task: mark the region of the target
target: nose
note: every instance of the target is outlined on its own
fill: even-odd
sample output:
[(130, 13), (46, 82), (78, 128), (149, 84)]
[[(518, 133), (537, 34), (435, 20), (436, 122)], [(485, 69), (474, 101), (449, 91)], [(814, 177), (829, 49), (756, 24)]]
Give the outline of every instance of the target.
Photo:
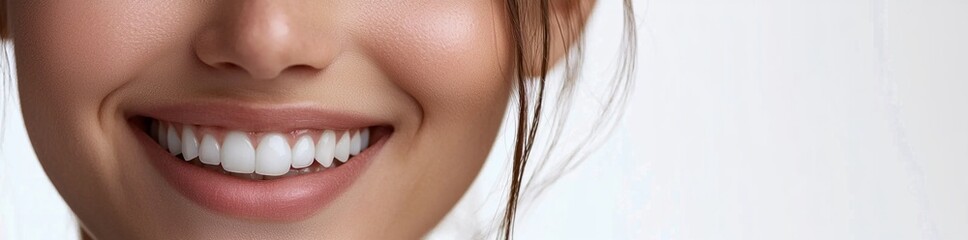
[(195, 55), (205, 64), (221, 71), (243, 71), (253, 79), (274, 79), (288, 71), (307, 71), (318, 72), (330, 64), (336, 53), (337, 46), (334, 34), (329, 34), (322, 17), (309, 15), (305, 15), (305, 10), (295, 2), (314, 2), (310, 1), (244, 0), (224, 1), (224, 10), (213, 19), (212, 23), (200, 32), (194, 44)]

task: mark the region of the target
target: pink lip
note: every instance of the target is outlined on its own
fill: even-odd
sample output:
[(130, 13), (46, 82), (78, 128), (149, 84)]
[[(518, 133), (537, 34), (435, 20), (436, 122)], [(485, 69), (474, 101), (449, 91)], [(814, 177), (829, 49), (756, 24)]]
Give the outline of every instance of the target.
[[(295, 221), (308, 218), (340, 196), (368, 166), (371, 159), (378, 154), (390, 134), (384, 134), (363, 152), (338, 167), (309, 174), (265, 181), (254, 181), (234, 177), (196, 166), (171, 155), (142, 130), (136, 122), (131, 122), (131, 128), (149, 156), (151, 163), (171, 186), (187, 198), (215, 212), (240, 218), (276, 221)], [(296, 108), (251, 108), (228, 104), (158, 107), (148, 112), (135, 114), (177, 122), (255, 131), (314, 128), (319, 129), (346, 129), (373, 126), (379, 122), (357, 116)]]
[(150, 117), (156, 119), (174, 122), (215, 127), (220, 127), (253, 132), (270, 131), (279, 131), (301, 129), (329, 129), (333, 130), (350, 129), (389, 124), (387, 122), (367, 117), (362, 114), (334, 111), (316, 108), (310, 105), (260, 105), (250, 104), (242, 105), (229, 102), (206, 102), (204, 103), (188, 103), (151, 107), (144, 111), (136, 110), (131, 114)]
[(294, 221), (307, 218), (337, 198), (365, 169), (371, 159), (378, 153), (386, 139), (382, 138), (364, 152), (339, 167), (315, 173), (267, 181), (252, 181), (226, 175), (199, 167), (172, 156), (140, 129), (132, 127), (141, 143), (145, 146), (152, 163), (165, 179), (184, 196), (202, 206), (217, 212), (241, 218), (283, 221)]

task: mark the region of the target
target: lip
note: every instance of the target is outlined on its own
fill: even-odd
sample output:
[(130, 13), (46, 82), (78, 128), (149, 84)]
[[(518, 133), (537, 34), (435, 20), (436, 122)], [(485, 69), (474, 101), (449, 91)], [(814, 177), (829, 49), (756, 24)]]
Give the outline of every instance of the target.
[(315, 173), (265, 181), (255, 181), (233, 177), (195, 166), (170, 154), (153, 141), (147, 134), (136, 127), (132, 126), (139, 140), (146, 149), (151, 163), (174, 188), (187, 198), (210, 210), (239, 218), (284, 221), (294, 221), (307, 218), (334, 200), (351, 185), (369, 164), (370, 160), (382, 149), (388, 135), (380, 139), (365, 151), (339, 167)]
[[(276, 221), (296, 221), (310, 217), (336, 199), (356, 180), (380, 151), (392, 132), (381, 135), (370, 147), (338, 167), (314, 173), (264, 181), (247, 180), (223, 174), (197, 166), (173, 156), (160, 146), (140, 126), (136, 119), (132, 118), (128, 124), (149, 157), (151, 164), (170, 185), (186, 198), (209, 210), (237, 218)], [(377, 125), (377, 121), (365, 119), (356, 115), (340, 114), (295, 107), (245, 107), (230, 104), (198, 105), (190, 104), (155, 108), (137, 115), (185, 123), (258, 131), (309, 128), (345, 129)]]
[(321, 109), (310, 104), (262, 105), (258, 104), (243, 104), (227, 102), (194, 102), (150, 107), (140, 110), (134, 110), (126, 117), (143, 116), (166, 121), (255, 132), (272, 131), (280, 131), (300, 129), (319, 129), (342, 130), (389, 124), (390, 122), (368, 117), (363, 114), (344, 111), (334, 111), (326, 109)]

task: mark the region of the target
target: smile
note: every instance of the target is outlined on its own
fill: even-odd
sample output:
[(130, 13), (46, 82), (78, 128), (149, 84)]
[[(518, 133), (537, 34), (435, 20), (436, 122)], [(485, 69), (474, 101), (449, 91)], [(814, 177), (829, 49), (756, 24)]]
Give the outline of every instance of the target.
[(285, 132), (246, 132), (239, 130), (229, 130), (212, 127), (162, 121), (151, 119), (149, 135), (171, 154), (196, 165), (219, 171), (224, 174), (255, 180), (270, 180), (316, 172), (337, 167), (354, 158), (370, 146), (370, 128), (343, 130), (330, 130), (302, 129)]
[(128, 121), (153, 166), (167, 182), (185, 198), (215, 213), (239, 218), (278, 221), (296, 221), (311, 216), (345, 192), (379, 154), (382, 147), (393, 134), (393, 127), (385, 121), (344, 113), (324, 111), (307, 107), (264, 106), (258, 107), (229, 104), (208, 103), (204, 104), (184, 104), (138, 110), (131, 113)]

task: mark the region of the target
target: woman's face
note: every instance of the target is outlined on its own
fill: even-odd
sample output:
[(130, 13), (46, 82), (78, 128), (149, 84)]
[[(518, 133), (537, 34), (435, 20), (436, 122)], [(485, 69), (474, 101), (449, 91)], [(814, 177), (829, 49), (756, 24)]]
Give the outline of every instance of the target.
[(33, 146), (47, 174), (89, 233), (104, 239), (138, 239), (341, 238), (416, 238), (427, 232), (450, 210), (477, 174), (488, 153), (502, 121), (510, 91), (511, 51), (504, 1), (428, 0), (397, 0), (277, 1), (273, 0), (139, 1), (111, 0), (91, 1), (33, 0), (6, 3), (15, 49), (23, 114)]

